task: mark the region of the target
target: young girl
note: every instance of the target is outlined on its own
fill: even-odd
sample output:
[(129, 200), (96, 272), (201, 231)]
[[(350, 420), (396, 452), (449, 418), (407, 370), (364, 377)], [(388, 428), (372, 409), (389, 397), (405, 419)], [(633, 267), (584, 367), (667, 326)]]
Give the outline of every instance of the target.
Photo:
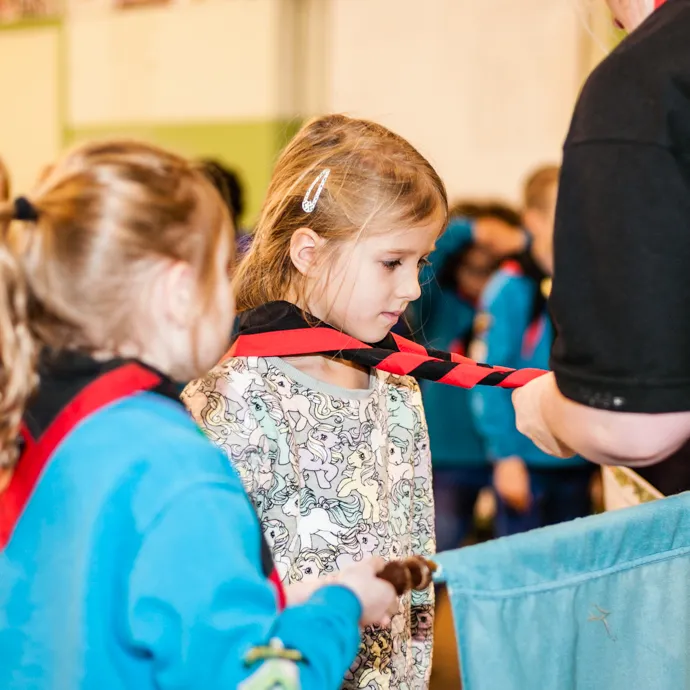
[[(285, 534), (279, 554), (286, 583), (332, 574), (342, 564), (356, 562), (372, 551), (388, 559), (434, 552), (433, 506), (429, 446), (419, 387), (412, 378), (371, 370), (336, 357), (314, 356), (284, 357), (230, 357), (182, 395), (198, 422), (236, 465), (241, 463), (244, 485), (255, 501), (262, 523)], [(429, 163), (406, 141), (377, 124), (338, 115), (315, 119), (303, 128), (279, 158), (250, 252), (238, 271), (237, 282), (239, 309), (244, 312), (240, 333), (268, 327), (283, 332), (302, 324), (303, 312), (310, 323), (325, 322), (366, 344), (382, 341), (420, 291), (418, 275), (447, 221), (447, 201), (443, 184)], [(368, 631), (360, 656), (346, 678), (346, 688), (425, 688), (429, 680), (432, 644), (433, 594), (431, 589), (402, 599), (390, 629)], [(286, 332), (272, 337), (274, 343), (290, 337)]]
[(218, 450), (203, 437), (178, 400), (176, 381), (188, 380), (208, 368), (221, 355), (235, 313), (227, 268), (231, 262), (232, 226), (218, 194), (200, 172), (181, 159), (139, 143), (101, 143), (79, 148), (55, 166), (30, 198), (0, 206), (0, 223), (23, 220), (13, 252), (0, 244), (0, 688), (98, 688), (102, 690), (185, 688), (312, 688), (337, 688), (359, 645), (358, 623), (387, 623), (386, 608), (397, 601), (393, 588), (374, 576), (380, 565), (375, 559), (341, 575), (340, 585), (324, 587), (303, 603), (280, 613), (279, 588), (268, 581), (273, 568), (259, 523), (237, 477)]

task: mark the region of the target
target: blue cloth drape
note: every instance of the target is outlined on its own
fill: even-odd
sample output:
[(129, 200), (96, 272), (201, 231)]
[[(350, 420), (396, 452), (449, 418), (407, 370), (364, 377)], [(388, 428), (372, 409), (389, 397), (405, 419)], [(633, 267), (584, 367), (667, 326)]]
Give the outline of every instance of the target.
[(465, 690), (683, 690), (690, 687), (690, 492), (644, 505), (587, 518), (441, 554), (436, 559), (440, 567), (437, 579), (447, 583), (454, 618)]

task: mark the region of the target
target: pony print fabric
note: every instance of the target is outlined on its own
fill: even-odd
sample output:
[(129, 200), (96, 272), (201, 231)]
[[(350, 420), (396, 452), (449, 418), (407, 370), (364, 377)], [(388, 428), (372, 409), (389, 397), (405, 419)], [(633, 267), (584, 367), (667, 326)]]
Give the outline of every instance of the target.
[[(209, 438), (226, 451), (253, 500), (284, 585), (309, 579), (325, 577), (373, 553), (392, 560), (414, 554), (432, 555), (435, 549), (429, 442), (418, 384), (411, 378), (373, 371), (369, 391), (350, 391), (318, 382), (276, 358), (232, 358), (217, 366), (209, 375), (188, 385), (182, 398)], [(366, 628), (363, 645), (343, 684), (345, 689), (414, 690), (428, 687), (432, 648), (433, 589), (403, 597), (390, 629)]]

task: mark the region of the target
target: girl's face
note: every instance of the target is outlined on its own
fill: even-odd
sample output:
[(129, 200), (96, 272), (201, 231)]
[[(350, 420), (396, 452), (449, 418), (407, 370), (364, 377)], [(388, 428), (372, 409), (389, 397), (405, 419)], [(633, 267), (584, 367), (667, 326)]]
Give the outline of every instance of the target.
[(374, 343), (382, 340), (401, 317), (408, 304), (420, 296), (419, 272), (434, 247), (435, 242), (443, 228), (444, 218), (440, 212), (417, 226), (402, 229), (394, 228), (342, 243), (330, 265), (323, 265), (311, 279), (308, 288), (308, 309), (316, 316), (363, 342)]

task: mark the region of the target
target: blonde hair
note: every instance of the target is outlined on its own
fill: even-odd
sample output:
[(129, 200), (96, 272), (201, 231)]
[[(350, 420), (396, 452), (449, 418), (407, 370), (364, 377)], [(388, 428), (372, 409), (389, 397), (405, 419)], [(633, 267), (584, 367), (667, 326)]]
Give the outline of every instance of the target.
[[(200, 313), (207, 310), (216, 282), (216, 250), (224, 231), (230, 234), (232, 226), (220, 196), (203, 174), (186, 160), (149, 145), (128, 141), (114, 141), (85, 144), (62, 158), (41, 181), (29, 200), (37, 214), (37, 221), (24, 223), (9, 239), (6, 230), (0, 244), (0, 363), (2, 367), (0, 382), (0, 466), (11, 466), (16, 458), (15, 442), (23, 409), (34, 386), (36, 353), (41, 349), (115, 353), (126, 342), (134, 338), (137, 304), (145, 299), (152, 272), (162, 259), (189, 263), (196, 271), (202, 298)], [(0, 204), (0, 227), (15, 217), (15, 204)]]
[[(371, 226), (388, 227), (397, 223), (421, 223), (441, 210), (444, 224), (447, 218), (447, 197), (443, 183), (429, 162), (406, 140), (378, 124), (341, 115), (329, 115), (314, 119), (305, 125), (282, 153), (276, 165), (258, 223), (251, 249), (240, 265), (234, 280), (238, 311), (248, 310), (267, 302), (284, 299), (292, 292), (305, 304), (305, 282), (290, 260), (290, 243), (293, 232), (307, 226), (327, 242), (326, 247), (332, 256), (340, 243), (356, 238)], [(319, 175), (327, 171), (328, 178), (313, 210), (310, 214), (303, 207), (306, 193)]]
[(525, 210), (547, 211), (550, 203), (549, 193), (553, 186), (558, 184), (560, 175), (560, 167), (556, 165), (545, 165), (533, 171), (527, 178), (524, 185), (523, 200)]

